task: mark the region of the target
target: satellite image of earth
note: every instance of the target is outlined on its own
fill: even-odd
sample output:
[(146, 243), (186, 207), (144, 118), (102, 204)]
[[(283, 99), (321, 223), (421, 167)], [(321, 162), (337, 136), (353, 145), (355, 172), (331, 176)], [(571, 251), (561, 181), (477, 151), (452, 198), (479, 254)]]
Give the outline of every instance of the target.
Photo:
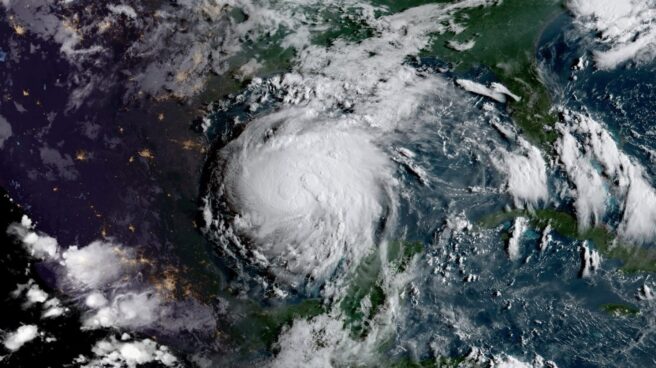
[(0, 301), (0, 367), (390, 367), (487, 367), (491, 368), (656, 367), (656, 0), (0, 0)]

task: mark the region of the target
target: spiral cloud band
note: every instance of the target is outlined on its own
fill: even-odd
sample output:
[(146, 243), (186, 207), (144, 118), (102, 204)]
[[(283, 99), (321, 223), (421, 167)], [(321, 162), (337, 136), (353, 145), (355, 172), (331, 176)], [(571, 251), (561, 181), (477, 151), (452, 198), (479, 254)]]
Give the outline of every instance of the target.
[(392, 183), (392, 166), (387, 156), (373, 143), (370, 135), (351, 127), (349, 121), (332, 119), (322, 120), (306, 109), (294, 110), (278, 113), (252, 121), (240, 136), (221, 150), (215, 180), (219, 183), (218, 198), (232, 214), (221, 222), (236, 235), (232, 240), (257, 263), (265, 266), (280, 280), (295, 286), (307, 276), (311, 280), (326, 280), (340, 265), (347, 266), (358, 260), (375, 246), (377, 229), (384, 224), (392, 205), (389, 187)]

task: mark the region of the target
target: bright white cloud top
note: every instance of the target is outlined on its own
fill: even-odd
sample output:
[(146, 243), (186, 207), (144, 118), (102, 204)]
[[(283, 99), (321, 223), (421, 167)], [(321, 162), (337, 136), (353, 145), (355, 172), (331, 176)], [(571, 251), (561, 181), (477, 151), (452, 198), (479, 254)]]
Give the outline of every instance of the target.
[(70, 278), (82, 284), (93, 288), (105, 286), (119, 277), (123, 271), (123, 261), (119, 256), (119, 249), (117, 245), (100, 241), (96, 241), (84, 247), (80, 248), (74, 246), (63, 252), (62, 257)]
[(38, 335), (38, 327), (35, 325), (22, 325), (17, 330), (6, 335), (3, 342), (5, 347), (6, 348), (11, 351), (16, 351), (20, 349), (23, 345), (35, 339)]
[(94, 355), (91, 359), (81, 355), (76, 361), (82, 368), (111, 367), (122, 367), (133, 368), (150, 363), (160, 363), (159, 366), (174, 367), (179, 367), (181, 366), (177, 359), (169, 350), (166, 346), (160, 345), (151, 339), (135, 340), (130, 340), (129, 335), (125, 334), (120, 341), (113, 337), (99, 341), (92, 349)]
[[(619, 150), (617, 144), (605, 128), (597, 121), (586, 115), (570, 111), (565, 111), (565, 119), (569, 125), (560, 127), (561, 137), (556, 146), (560, 160), (576, 190), (576, 210), (579, 226), (583, 229), (601, 222), (607, 210), (608, 196), (615, 196), (620, 202), (622, 216), (618, 231), (624, 239), (640, 244), (656, 240), (656, 192), (646, 175), (643, 167), (625, 153)], [(597, 161), (601, 166), (601, 172), (592, 163)]]
[[(254, 78), (247, 91), (237, 97), (255, 117), (245, 126), (236, 123), (240, 135), (215, 153), (212, 187), (203, 213), (209, 233), (239, 262), (236, 268), (255, 266), (260, 271), (250, 280), (265, 288), (302, 288), (308, 280), (326, 299), (345, 292), (346, 276), (364, 257), (379, 249), (384, 258), (386, 237), (395, 225), (395, 211), (407, 204), (411, 185), (427, 190), (440, 189), (453, 183), (435, 172), (452, 170), (451, 176), (469, 176), (459, 163), (425, 159), (426, 151), (457, 157), (448, 146), (449, 134), (460, 134), (458, 144), (473, 148), (464, 165), (480, 167), (481, 178), (474, 177), (467, 188), (457, 188), (460, 199), (482, 194), (497, 196), (499, 180), (518, 208), (527, 208), (526, 213), (549, 204), (549, 169), (561, 170), (567, 179), (551, 178), (560, 191), (552, 196), (571, 196), (581, 230), (604, 223), (608, 199), (616, 195), (621, 201), (620, 235), (635, 242), (648, 242), (656, 237), (656, 193), (639, 165), (619, 150), (611, 135), (598, 123), (583, 114), (567, 113), (556, 145), (557, 165), (545, 162), (545, 154), (498, 121), (500, 104), (522, 100), (501, 83), (482, 84), (468, 79), (448, 80), (414, 57), (431, 42), (431, 35), (455, 28), (453, 13), (467, 7), (494, 6), (502, 1), (466, 0), (451, 4), (430, 4), (387, 16), (373, 16), (373, 9), (365, 8), (357, 16), (374, 31), (371, 37), (355, 42), (337, 38), (330, 46), (309, 44), (310, 30), (286, 8), (260, 12), (247, 0), (236, 2), (247, 6), (246, 21), (232, 25), (223, 45), (227, 55), (238, 55), (240, 37), (278, 29), (284, 23), (298, 30), (285, 38), (285, 44), (298, 49), (291, 72), (265, 80), (254, 77), (263, 64), (254, 56), (237, 73), (243, 81)], [(132, 253), (108, 241), (98, 241), (82, 247), (60, 247), (55, 239), (37, 232), (28, 220), (12, 229), (32, 255), (55, 264), (61, 286), (75, 296), (84, 311), (83, 328), (149, 329), (164, 328), (170, 311), (166, 301), (151, 286), (129, 284), (138, 270)], [(311, 319), (297, 319), (281, 333), (273, 366), (329, 366), (333, 363), (360, 365), (394, 325), (390, 322), (399, 314), (399, 289), (409, 301), (418, 290), (409, 273), (393, 281), (383, 265), (378, 285), (386, 292), (381, 312), (375, 318), (388, 318), (382, 323), (372, 323), (371, 337), (356, 342), (345, 327), (344, 316), (336, 309)], [(651, 26), (645, 26), (638, 7), (652, 2), (634, 0), (625, 2), (571, 0), (570, 7), (582, 25), (603, 34), (600, 42), (607, 48), (595, 54), (598, 67), (607, 69), (629, 60), (641, 60), (650, 56)], [(152, 341), (107, 340), (98, 343), (85, 363), (130, 366), (157, 361), (175, 366), (175, 358)], [(223, 65), (205, 65), (202, 61), (210, 58), (207, 44), (191, 44), (174, 64), (190, 76), (211, 71), (222, 72)], [(528, 217), (516, 217), (506, 251), (511, 261), (520, 260), (523, 253), (522, 242), (533, 235)], [(132, 22), (147, 15), (142, 10), (123, 5), (108, 5), (113, 15)], [(591, 276), (599, 265), (600, 256), (587, 246), (583, 246), (583, 276)], [(31, 303), (46, 304), (54, 299), (33, 286), (24, 292)], [(447, 222), (448, 233), (473, 230), (465, 209), (459, 226)], [(449, 42), (448, 46), (463, 53), (476, 45), (473, 39), (465, 43)], [(509, 357), (489, 366), (525, 367), (524, 363)], [(546, 226), (539, 244), (542, 251), (552, 242), (550, 226)], [(510, 143), (502, 149), (496, 135), (485, 134), (494, 125)], [(155, 68), (132, 78), (143, 83), (162, 70)], [(451, 211), (453, 200), (447, 208), (432, 206), (431, 197), (424, 203), (434, 211)], [(457, 126), (441, 125), (441, 119), (459, 119)], [(51, 302), (49, 316), (58, 314), (57, 303)], [(470, 113), (467, 118), (452, 117), (464, 109)], [(371, 298), (362, 300), (363, 309), (372, 308)], [(192, 94), (197, 84), (186, 86), (184, 94)], [(479, 275), (467, 274), (468, 283), (478, 280)], [(162, 85), (145, 86), (145, 90), (158, 91)], [(263, 108), (275, 100), (275, 112)], [(628, 38), (632, 26), (642, 29)], [(208, 18), (215, 20), (212, 7), (208, 7)], [(199, 26), (191, 22), (189, 35)], [(267, 293), (273, 299), (285, 293)]]
[(508, 88), (501, 84), (496, 82), (491, 83), (489, 88), (477, 82), (465, 79), (457, 79), (455, 83), (465, 90), (469, 92), (490, 98), (498, 102), (503, 103), (507, 103), (507, 97), (509, 97), (516, 101), (520, 101), (520, 97), (512, 93)]
[(520, 148), (514, 152), (509, 152), (501, 147), (498, 151), (498, 155), (493, 156), (493, 162), (496, 167), (507, 175), (507, 190), (514, 197), (516, 206), (521, 207), (525, 204), (536, 206), (541, 201), (545, 201), (548, 197), (547, 176), (546, 163), (540, 151), (537, 147), (533, 146), (524, 139), (519, 138)]
[(507, 249), (508, 256), (512, 261), (520, 259), (520, 249), (521, 241), (522, 237), (528, 228), (529, 223), (527, 218), (523, 217), (517, 217), (514, 222), (510, 239), (508, 240)]
[(586, 241), (581, 247), (581, 268), (580, 275), (584, 278), (588, 278), (592, 276), (596, 270), (598, 270), (601, 264), (601, 257), (599, 253), (595, 250), (590, 248)]
[(162, 301), (156, 294), (147, 291), (145, 292), (128, 292), (115, 297), (110, 303), (100, 294), (91, 294), (86, 298), (85, 303), (93, 310), (83, 322), (85, 327), (90, 328), (112, 327), (137, 328), (150, 326), (154, 324), (159, 320), (162, 309)]
[[(109, 241), (95, 241), (84, 247), (72, 246), (62, 251), (57, 244), (57, 240), (36, 230), (34, 224), (26, 215), (21, 222), (12, 224), (7, 231), (21, 240), (27, 251), (40, 260), (45, 262), (57, 278), (56, 282), (61, 291), (67, 296), (78, 301), (83, 310), (82, 327), (86, 329), (111, 328), (129, 328), (135, 330), (157, 327), (163, 332), (181, 329), (202, 329), (213, 326), (214, 321), (199, 316), (207, 317), (210, 312), (206, 307), (192, 300), (166, 301), (152, 285), (141, 282), (139, 274), (142, 270), (139, 263), (136, 259), (134, 249), (119, 245)], [(31, 281), (19, 286), (12, 296), (16, 298), (24, 296), (26, 300), (25, 307), (31, 307), (38, 304), (42, 306), (42, 318), (56, 318), (67, 311), (59, 299), (50, 296)]]
[(384, 214), (386, 203), (386, 187), (391, 179), (391, 164), (383, 153), (370, 141), (370, 137), (348, 127), (348, 123), (336, 121), (315, 122), (316, 117), (290, 113), (284, 113), (251, 122), (240, 138), (226, 147), (223, 157), (227, 163), (222, 178), (225, 188), (225, 197), (238, 213), (234, 220), (235, 229), (253, 242), (251, 251), (285, 279), (308, 275), (322, 279), (328, 276), (341, 260), (355, 262), (363, 256), (374, 242), (374, 230)]
[(12, 226), (7, 230), (9, 234), (12, 234), (18, 237), (22, 242), (25, 248), (31, 256), (45, 260), (56, 259), (58, 256), (59, 249), (57, 240), (47, 235), (38, 233), (33, 230), (33, 225), (29, 217), (24, 215), (22, 218), (20, 225)]
[[(406, 63), (406, 57), (417, 53), (430, 42), (430, 33), (447, 31), (446, 23), (455, 11), (468, 7), (493, 6), (496, 2), (471, 0), (450, 5), (434, 4), (413, 8), (401, 13), (375, 18), (362, 17), (379, 32), (377, 36), (353, 44), (340, 40), (330, 47), (314, 45), (306, 47), (297, 57), (297, 65), (292, 72), (269, 80), (255, 80), (244, 98), (253, 110), (258, 109), (260, 102), (275, 96), (285, 108), (251, 121), (237, 139), (226, 146), (218, 156), (215, 191), (209, 194), (205, 217), (210, 232), (236, 257), (272, 271), (278, 280), (295, 288), (307, 275), (321, 283), (329, 280), (337, 268), (353, 265), (379, 245), (379, 232), (394, 219), (396, 193), (393, 161), (406, 166), (425, 184), (430, 183), (426, 173), (411, 157), (400, 152), (389, 153), (387, 147), (398, 131), (430, 129), (425, 119), (417, 119), (418, 110), (427, 97), (460, 93), (440, 75), (420, 72)], [(507, 89), (495, 84), (494, 89), (505, 96), (511, 95)], [(223, 215), (226, 210), (233, 213), (232, 217)]]
[(592, 31), (599, 34), (598, 41), (604, 49), (595, 51), (594, 54), (596, 66), (601, 69), (612, 69), (625, 62), (632, 60), (638, 62), (653, 60), (656, 54), (656, 1), (650, 0), (570, 0), (568, 6), (577, 18), (579, 24), (583, 29)]

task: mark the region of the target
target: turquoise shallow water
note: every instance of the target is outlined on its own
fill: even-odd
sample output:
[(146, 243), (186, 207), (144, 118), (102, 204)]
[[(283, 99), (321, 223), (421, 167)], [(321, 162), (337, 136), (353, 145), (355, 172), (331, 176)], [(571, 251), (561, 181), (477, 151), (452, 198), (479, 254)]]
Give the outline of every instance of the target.
[[(20, 299), (12, 300), (11, 310), (54, 336), (60, 322), (90, 342), (81, 352), (88, 355), (96, 340), (126, 331), (137, 337), (155, 337), (172, 348), (184, 365), (197, 366), (352, 366), (454, 366), (463, 359), (498, 367), (508, 355), (539, 368), (546, 359), (562, 367), (654, 366), (654, 301), (640, 299), (639, 289), (652, 283), (650, 272), (622, 272), (623, 261), (602, 255), (600, 268), (584, 277), (584, 244), (595, 250), (598, 245), (571, 238), (578, 234), (543, 233), (540, 210), (559, 210), (573, 227), (575, 198), (553, 146), (540, 146), (539, 156), (546, 160), (548, 197), (528, 206), (508, 193), (500, 162), (528, 156), (507, 104), (461, 89), (455, 79), (466, 78), (487, 87), (500, 80), (493, 70), (512, 69), (512, 62), (491, 66), (465, 62), (472, 55), (449, 50), (449, 63), (440, 58), (437, 46), (426, 57), (421, 48), (431, 47), (429, 33), (440, 31), (446, 40), (463, 28), (478, 22), (465, 16), (439, 16), (441, 8), (429, 7), (415, 13), (403, 2), (392, 2), (390, 11), (371, 10), (364, 1), (347, 6), (307, 2), (301, 7), (275, 1), (270, 4), (243, 2), (248, 12), (231, 8), (219, 26), (243, 35), (225, 42), (236, 51), (204, 97), (214, 102), (208, 106), (183, 98), (128, 108), (125, 115), (114, 110), (128, 99), (120, 89), (109, 97), (93, 96), (93, 104), (51, 118), (35, 107), (42, 98), (48, 110), (66, 110), (66, 90), (52, 98), (29, 69), (44, 62), (36, 56), (21, 65), (30, 85), (6, 87), (24, 106), (2, 102), (0, 110), (15, 127), (4, 162), (13, 175), (0, 175), (21, 202), (32, 197), (39, 229), (60, 237), (60, 244), (92, 241), (106, 222), (111, 235), (147, 253), (160, 268), (147, 277), (135, 276), (139, 286), (163, 288), (163, 275), (181, 283), (178, 298), (200, 302), (204, 308), (177, 310), (168, 317), (176, 332), (150, 327), (80, 331), (77, 311), (60, 320), (42, 322), (37, 308), (23, 313)], [(597, 71), (592, 63), (574, 71), (580, 57), (591, 61), (592, 38), (575, 27), (566, 12), (545, 28), (532, 53), (554, 105), (589, 114), (611, 133), (621, 150), (644, 169), (652, 184), (656, 157), (654, 91), (656, 64), (624, 65), (610, 71)], [(3, 286), (7, 293), (30, 276), (45, 280), (42, 286), (73, 308), (82, 308), (86, 290), (57, 290), (60, 277), (49, 264), (36, 266), (28, 277), (20, 264), (14, 280)], [(612, 237), (622, 220), (622, 201), (610, 197), (604, 220)], [(316, 24), (308, 44), (295, 51), (280, 44), (302, 40), (287, 37)], [(251, 27), (254, 17), (266, 19), (265, 4), (276, 16), (271, 34)], [(532, 218), (518, 240), (516, 254), (509, 249), (518, 214)], [(493, 17), (494, 26), (514, 26), (499, 13), (473, 12)], [(60, 46), (38, 41), (44, 55), (58, 55)], [(189, 87), (200, 75), (175, 75)], [(33, 180), (41, 164), (50, 168), (43, 180)], [(56, 74), (69, 72), (68, 61), (58, 60)], [(502, 42), (510, 58), (519, 47)], [(2, 31), (9, 39), (15, 30), (3, 22)], [(29, 359), (27, 348), (10, 359)], [(32, 46), (25, 42), (13, 45), (26, 53)], [(464, 33), (481, 43), (491, 37)], [(482, 59), (496, 60), (488, 46)], [(14, 330), (19, 319), (1, 325)], [(407, 7), (409, 16), (391, 14)], [(601, 173), (602, 164), (593, 160), (592, 167)], [(206, 54), (192, 53), (194, 64)], [(522, 6), (519, 14), (533, 20)], [(165, 73), (166, 86), (174, 77)]]
[[(477, 349), (496, 356), (508, 354), (529, 362), (538, 356), (556, 363), (559, 367), (638, 366), (652, 364), (651, 348), (656, 342), (650, 331), (653, 320), (651, 303), (636, 300), (637, 291), (649, 277), (647, 273), (625, 274), (617, 271), (622, 261), (604, 258), (602, 267), (592, 278), (581, 278), (581, 242), (552, 232), (552, 240), (544, 251), (539, 250), (542, 234), (539, 228), (531, 227), (522, 235), (519, 260), (508, 260), (506, 246), (513, 222), (504, 220), (495, 228), (483, 228), (478, 221), (513, 205), (511, 197), (498, 191), (504, 180), (490, 163), (491, 152), (500, 146), (512, 151), (518, 147), (491, 123), (513, 124), (500, 104), (487, 114), (481, 98), (467, 97), (475, 108), (467, 110), (443, 108), (462, 96), (429, 98), (410, 119), (425, 119), (429, 124), (418, 130), (399, 133), (386, 147), (392, 154), (394, 147), (401, 146), (414, 152), (413, 162), (428, 171), (429, 185), (421, 181), (415, 172), (402, 165), (397, 169), (401, 193), (397, 218), (391, 238), (421, 242), (423, 250), (412, 264), (411, 277), (404, 289), (392, 344), (380, 348), (382, 355), (394, 361), (426, 362), (439, 357), (463, 357)], [(554, 102), (573, 109), (594, 111), (616, 136), (623, 150), (635, 157), (651, 172), (650, 157), (635, 147), (654, 145), (648, 135), (651, 97), (652, 64), (609, 72), (595, 72), (591, 66), (577, 73), (577, 80), (572, 80), (572, 66), (586, 49), (578, 32), (572, 27), (570, 17), (566, 14), (554, 20), (541, 37), (535, 57), (545, 73)], [(210, 134), (227, 142), (233, 128), (222, 123), (238, 117), (247, 120), (252, 111), (237, 103), (213, 116), (215, 124)], [(614, 315), (604, 309), (608, 304), (640, 308), (637, 315)], [(466, 71), (467, 77), (483, 81), (494, 81), (494, 75), (483, 69)], [(564, 178), (555, 170), (550, 172), (550, 195), (558, 199), (556, 182)], [(427, 58), (414, 65), (418, 68), (440, 68), (440, 60)], [(558, 209), (574, 213), (571, 204), (566, 200), (555, 200)], [(262, 105), (255, 115), (276, 109), (276, 103)], [(441, 70), (444, 77), (454, 78), (459, 75)], [(470, 225), (458, 225), (458, 220), (466, 220)], [(622, 101), (622, 107), (618, 108), (613, 101)], [(307, 297), (300, 293), (295, 298), (302, 300)]]

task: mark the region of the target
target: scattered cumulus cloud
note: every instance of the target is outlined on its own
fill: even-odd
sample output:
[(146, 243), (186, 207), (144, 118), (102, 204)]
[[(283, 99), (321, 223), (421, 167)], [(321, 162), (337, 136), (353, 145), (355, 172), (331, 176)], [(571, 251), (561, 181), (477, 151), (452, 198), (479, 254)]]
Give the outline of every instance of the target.
[(32, 284), (32, 286), (28, 289), (26, 293), (26, 297), (28, 301), (28, 303), (32, 304), (43, 303), (48, 299), (48, 294), (44, 291), (37, 285), (36, 284)]
[[(29, 217), (23, 216), (21, 223), (13, 223), (7, 231), (19, 238), (29, 252), (40, 260), (45, 261), (57, 277), (57, 283), (66, 294), (80, 301), (80, 306), (83, 311), (82, 322), (85, 329), (112, 328), (126, 328), (138, 330), (155, 326), (162, 331), (196, 330), (203, 331), (212, 330), (215, 323), (211, 309), (207, 306), (193, 300), (168, 301), (152, 286), (139, 280), (139, 263), (132, 250), (109, 241), (95, 241), (84, 247), (73, 246), (61, 251), (55, 239), (38, 232)], [(42, 318), (54, 318), (66, 312), (67, 308), (56, 298), (51, 298), (35, 283), (31, 282), (25, 285), (19, 285), (13, 296), (18, 297), (25, 295), (27, 307), (40, 303), (43, 309)]]
[(59, 247), (56, 239), (44, 234), (34, 231), (32, 222), (28, 217), (24, 215), (20, 224), (14, 224), (7, 229), (7, 233), (15, 236), (20, 239), (25, 248), (30, 255), (36, 258), (44, 260), (56, 259), (58, 257)]
[(593, 52), (596, 66), (601, 69), (612, 69), (628, 61), (640, 62), (651, 61), (656, 55), (656, 24), (652, 21), (656, 16), (656, 0), (569, 0), (568, 7), (577, 18), (577, 23), (583, 30), (595, 32), (599, 49)]
[(41, 306), (43, 318), (55, 318), (60, 316), (67, 312), (68, 308), (63, 306), (58, 298), (52, 297), (31, 279), (25, 284), (19, 284), (15, 290), (10, 295), (13, 299), (25, 298), (25, 301), (22, 306), (24, 309), (28, 309), (38, 305)]

